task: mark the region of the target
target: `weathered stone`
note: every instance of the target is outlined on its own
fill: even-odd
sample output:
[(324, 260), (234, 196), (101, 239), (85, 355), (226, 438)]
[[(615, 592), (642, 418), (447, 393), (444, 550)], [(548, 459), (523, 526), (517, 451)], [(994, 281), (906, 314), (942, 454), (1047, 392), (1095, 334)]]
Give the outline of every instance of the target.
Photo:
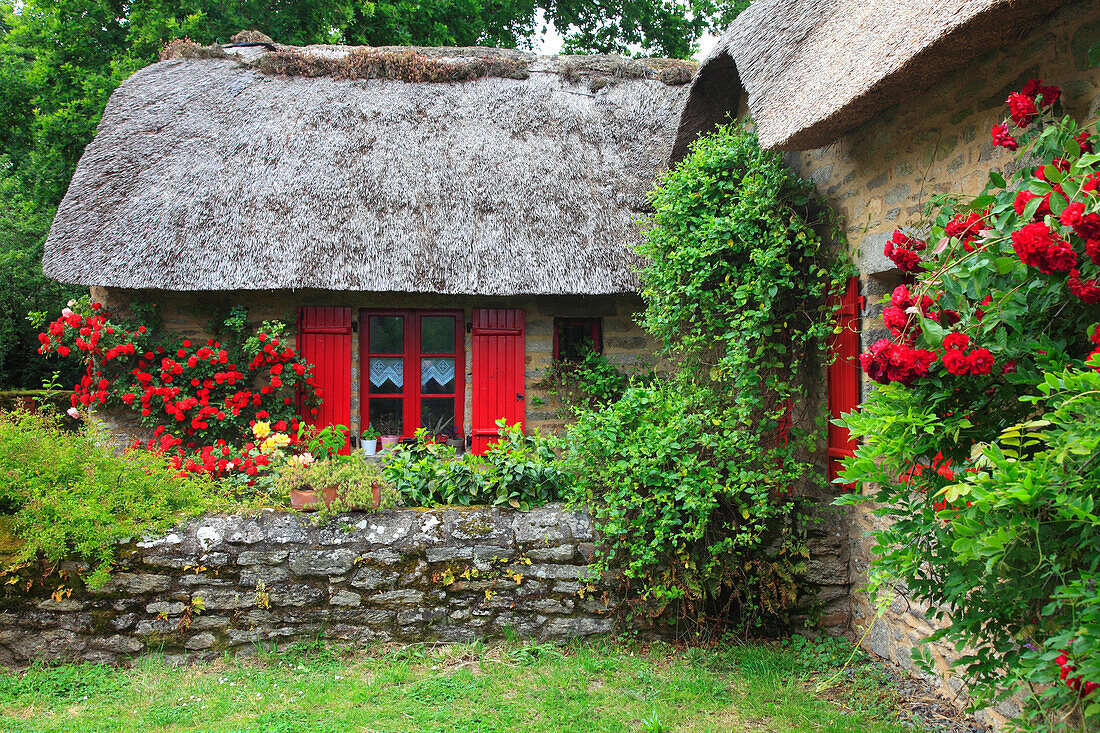
[(530, 549), (525, 553), (527, 557), (533, 561), (540, 562), (554, 562), (558, 563), (569, 562), (575, 554), (574, 548), (571, 544), (551, 547)]
[(513, 529), (516, 543), (555, 543), (568, 539), (568, 526), (559, 511), (544, 507), (527, 512), (518, 514), (513, 521)]
[(409, 589), (401, 589), (397, 590), (377, 593), (370, 595), (367, 599), (369, 603), (376, 605), (395, 605), (414, 604), (422, 602), (425, 594), (421, 591)]
[(180, 585), (186, 588), (192, 589), (208, 587), (212, 588), (221, 587), (229, 587), (233, 585), (232, 580), (214, 578), (201, 574), (197, 575), (189, 574), (179, 578)]
[(93, 646), (98, 649), (121, 654), (134, 654), (140, 652), (145, 648), (145, 644), (140, 640), (130, 637), (116, 634), (112, 636), (93, 642)]
[(55, 600), (50, 598), (38, 602), (35, 604), (39, 609), (53, 611), (68, 612), (80, 610), (84, 608), (86, 604), (78, 599), (72, 598), (66, 598), (59, 600)]
[(238, 544), (255, 544), (261, 542), (265, 539), (265, 533), (258, 522), (240, 517), (230, 517), (227, 523), (225, 538), (227, 542)]
[(289, 559), (289, 567), (296, 575), (313, 576), (327, 576), (344, 574), (351, 570), (358, 554), (352, 550), (341, 548), (330, 550), (304, 550), (293, 553)]
[(118, 583), (119, 589), (130, 595), (165, 592), (170, 588), (170, 579), (167, 575), (153, 574), (140, 574), (121, 572), (113, 576), (112, 580)]
[(583, 618), (555, 618), (547, 620), (542, 626), (543, 635), (550, 638), (569, 638), (611, 632), (615, 626), (610, 618)]
[(233, 610), (248, 607), (254, 605), (254, 594), (233, 588), (227, 589), (217, 589), (197, 590), (192, 596), (192, 603), (201, 597), (204, 608), (210, 610)]
[(428, 562), (440, 562), (461, 559), (472, 559), (474, 548), (468, 546), (464, 547), (442, 546), (444, 547), (430, 547), (425, 550), (425, 556)]
[(216, 638), (212, 633), (206, 632), (202, 632), (191, 637), (184, 644), (185, 648), (192, 650), (201, 650), (211, 648), (216, 642)]
[(178, 602), (154, 602), (147, 605), (145, 609), (147, 613), (154, 615), (175, 615), (182, 614), (185, 608), (185, 604)]
[(377, 590), (388, 586), (392, 586), (399, 576), (396, 572), (369, 567), (363, 567), (353, 574), (349, 582), (352, 587), (365, 590)]
[(361, 598), (359, 594), (346, 590), (340, 590), (332, 594), (330, 600), (330, 604), (336, 606), (345, 606), (352, 607), (361, 605)]
[(240, 575), (240, 586), (257, 588), (261, 583), (266, 586), (270, 586), (277, 583), (285, 581), (289, 578), (289, 573), (286, 569), (279, 567), (260, 566), (253, 569), (242, 571)]
[(275, 606), (305, 606), (319, 601), (324, 595), (321, 589), (311, 586), (294, 583), (269, 590), (270, 603)]
[(278, 565), (285, 562), (290, 552), (286, 550), (275, 550), (271, 551), (257, 550), (250, 550), (241, 552), (237, 559), (237, 564), (242, 566), (263, 565)]

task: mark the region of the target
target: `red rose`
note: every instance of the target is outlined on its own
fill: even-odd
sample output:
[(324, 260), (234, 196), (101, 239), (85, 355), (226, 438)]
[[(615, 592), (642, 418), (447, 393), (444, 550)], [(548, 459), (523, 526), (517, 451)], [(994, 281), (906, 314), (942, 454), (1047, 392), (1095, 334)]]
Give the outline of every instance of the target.
[(984, 375), (990, 373), (994, 364), (994, 359), (991, 353), (987, 349), (981, 348), (974, 348), (969, 355), (969, 367), (972, 374), (979, 375)]
[(1008, 360), (1003, 366), (1001, 370), (1002, 374), (1007, 374), (1016, 372), (1017, 368), (1015, 360)]
[(970, 338), (966, 334), (960, 333), (950, 333), (945, 338), (943, 344), (945, 349), (952, 350), (964, 350), (970, 345)]
[(1088, 131), (1082, 131), (1075, 139), (1080, 146), (1082, 154), (1090, 154), (1094, 152), (1094, 149)]
[(1010, 116), (1017, 127), (1024, 128), (1034, 120), (1038, 115), (1038, 110), (1034, 98), (1018, 93), (1013, 93), (1007, 98), (1006, 103), (1009, 107), (1010, 112)]
[(1027, 265), (1035, 267), (1045, 274), (1067, 271), (1077, 264), (1077, 257), (1071, 246), (1044, 223), (1038, 222), (1028, 224), (1012, 234), (1013, 247), (1021, 261)]
[(883, 315), (885, 324), (888, 328), (895, 329), (899, 331), (904, 330), (908, 324), (909, 318), (905, 311), (898, 307), (892, 306), (884, 308)]
[(960, 351), (951, 349), (945, 352), (942, 357), (942, 362), (946, 370), (952, 374), (960, 376), (967, 374), (970, 369), (970, 363), (968, 358)]
[(1086, 246), (1085, 248), (1087, 257), (1096, 265), (1100, 266), (1100, 238), (1096, 239), (1091, 239), (1086, 242)]
[(921, 271), (921, 260), (919, 256), (916, 252), (903, 248), (896, 248), (890, 258), (901, 271), (909, 273), (915, 273)]
[(992, 126), (992, 137), (994, 146), (1000, 146), (1012, 151), (1018, 150), (1018, 140), (1009, 133), (1008, 125), (1004, 123)]
[(1100, 303), (1100, 283), (1095, 279), (1080, 280), (1080, 270), (1072, 269), (1067, 280), (1067, 285), (1070, 291), (1079, 299), (1086, 304), (1091, 305)]
[[(1038, 195), (1028, 191), (1022, 191), (1017, 194), (1014, 203), (1014, 209), (1018, 216), (1022, 216), (1027, 205), (1032, 199), (1039, 198)], [(1033, 216), (1034, 221), (1041, 221), (1043, 217), (1052, 213), (1049, 207), (1049, 193), (1039, 205)]]

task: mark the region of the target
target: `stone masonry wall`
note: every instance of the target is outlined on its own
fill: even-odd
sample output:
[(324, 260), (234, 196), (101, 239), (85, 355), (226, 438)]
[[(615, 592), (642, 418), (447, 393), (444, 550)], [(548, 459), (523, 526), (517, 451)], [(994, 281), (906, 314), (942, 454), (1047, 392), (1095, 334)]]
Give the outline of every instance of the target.
[(348, 643), (439, 640), (456, 641), (501, 637), (508, 628), (530, 638), (561, 639), (610, 631), (615, 601), (605, 585), (587, 580), (587, 564), (594, 551), (594, 528), (588, 516), (549, 506), (527, 512), (482, 507), (349, 513), (316, 525), (305, 515), (265, 510), (255, 515), (214, 515), (195, 519), (160, 537), (137, 541), (124, 548), (108, 583), (95, 591), (76, 587), (70, 595), (51, 596), (56, 584), (25, 594), (11, 585), (4, 586), (0, 600), (0, 665), (22, 665), (31, 661), (84, 660), (117, 664), (146, 652), (163, 652), (172, 662), (213, 658), (225, 652), (250, 653), (256, 645), (281, 646), (319, 634)]
[[(946, 192), (977, 194), (987, 181), (989, 171), (1013, 172), (1016, 165), (1012, 154), (991, 144), (990, 129), (1007, 115), (1004, 100), (1032, 76), (1063, 88), (1063, 108), (1080, 122), (1094, 126), (1100, 113), (1100, 69), (1087, 68), (1086, 50), (1100, 38), (1100, 5), (1092, 0), (1078, 0), (1058, 10), (1009, 47), (989, 51), (952, 76), (888, 110), (832, 145), (817, 150), (787, 154), (793, 168), (814, 183), (821, 196), (841, 215), (848, 242), (863, 274), (863, 291), (868, 303), (863, 322), (864, 346), (888, 335), (877, 300), (898, 283), (897, 273), (883, 254), (883, 245), (894, 229), (917, 222), (924, 204), (932, 194)], [(874, 608), (862, 589), (872, 556), (869, 535), (877, 520), (866, 511), (857, 511), (851, 517), (852, 600), (856, 635), (871, 627), (866, 643), (874, 652), (912, 669), (911, 651), (932, 629), (923, 611), (906, 600), (903, 589), (882, 618), (873, 624)], [(949, 663), (955, 652), (945, 644), (931, 647), (945, 693), (953, 694), (961, 689), (961, 681), (950, 674)], [(1000, 716), (991, 710), (987, 717), (995, 721)], [(865, 381), (864, 394), (874, 385)]]
[[(611, 363), (626, 371), (648, 371), (655, 363), (656, 344), (633, 319), (644, 306), (636, 294), (613, 296), (541, 296), (491, 297), (430, 295), (426, 294), (337, 292), (307, 290), (295, 292), (279, 291), (241, 291), (210, 293), (123, 290), (92, 287), (92, 297), (115, 311), (123, 311), (130, 302), (156, 302), (167, 329), (183, 336), (206, 338), (207, 323), (215, 309), (238, 305), (248, 306), (251, 323), (258, 325), (265, 320), (281, 320), (294, 328), (298, 306), (351, 306), (354, 320), (359, 320), (361, 308), (462, 310), (468, 324), (474, 308), (522, 308), (525, 312), (526, 427), (553, 432), (562, 426), (557, 407), (540, 384), (552, 362), (553, 330), (554, 318), (600, 318), (602, 327), (604, 354)], [(359, 339), (357, 334), (352, 340), (352, 382), (351, 427), (355, 435), (360, 427), (359, 382), (360, 378)], [(465, 340), (465, 395), (464, 435), (470, 435), (472, 416), (472, 338), (467, 332)]]

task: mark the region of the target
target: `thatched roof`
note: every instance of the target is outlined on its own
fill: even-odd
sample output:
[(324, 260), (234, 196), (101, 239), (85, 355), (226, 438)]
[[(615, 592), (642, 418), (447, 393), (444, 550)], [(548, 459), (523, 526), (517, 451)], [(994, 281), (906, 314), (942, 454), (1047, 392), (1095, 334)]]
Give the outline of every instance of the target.
[[(646, 193), (666, 166), (691, 75), (681, 62), (628, 60), (611, 57), (548, 57), (490, 49), (353, 49), (329, 46), (300, 49), (262, 44), (205, 50), (192, 48), (137, 72), (111, 96), (97, 134), (84, 153), (46, 241), (44, 272), (67, 283), (176, 290), (318, 289), (483, 294), (608, 294), (637, 288), (632, 246), (640, 237), (639, 215), (647, 210)], [(475, 63), (476, 73), (451, 73)]]
[(695, 132), (710, 127), (736, 108), (741, 87), (748, 92), (748, 106), (764, 148), (782, 150), (811, 150), (829, 144), (886, 108), (925, 89), (985, 51), (1012, 42), (1035, 21), (1068, 0), (930, 0), (907, 2), (892, 0), (756, 0), (733, 23), (703, 63), (694, 85), (722, 85), (723, 108), (718, 112), (714, 96), (692, 91), (675, 148), (681, 155)]

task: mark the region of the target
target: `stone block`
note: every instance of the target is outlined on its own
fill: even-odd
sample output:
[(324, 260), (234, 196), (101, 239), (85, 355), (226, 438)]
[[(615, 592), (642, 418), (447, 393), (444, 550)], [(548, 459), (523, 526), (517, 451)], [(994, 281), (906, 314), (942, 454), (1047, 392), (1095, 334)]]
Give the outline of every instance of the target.
[(393, 585), (398, 576), (396, 572), (370, 567), (362, 567), (352, 575), (349, 583), (352, 587), (363, 590), (376, 590), (389, 587)]
[(289, 554), (288, 550), (249, 550), (241, 552), (237, 559), (237, 564), (242, 566), (265, 565), (275, 566), (285, 562)]
[(571, 561), (575, 554), (575, 548), (571, 545), (561, 545), (544, 548), (536, 548), (528, 550), (524, 553), (531, 561), (554, 563), (565, 563)]
[(346, 590), (339, 590), (330, 597), (330, 604), (336, 606), (355, 607), (360, 605), (362, 600), (359, 594)]
[(291, 553), (289, 560), (289, 564), (291, 571), (298, 575), (307, 576), (328, 576), (339, 575), (349, 572), (359, 554), (351, 550), (342, 548), (329, 550), (301, 550)]
[(269, 598), (272, 605), (277, 606), (292, 606), (299, 607), (316, 603), (325, 595), (321, 589), (295, 582), (291, 583), (269, 590)]
[(216, 638), (212, 633), (206, 632), (202, 632), (190, 637), (184, 644), (185, 648), (191, 650), (203, 650), (211, 648), (216, 642)]
[(405, 605), (421, 603), (424, 599), (425, 594), (421, 591), (410, 589), (400, 589), (396, 590), (372, 594), (367, 597), (368, 602), (378, 606)]
[(147, 613), (154, 615), (177, 615), (182, 614), (185, 608), (185, 604), (178, 602), (155, 602), (147, 605), (145, 609)]

